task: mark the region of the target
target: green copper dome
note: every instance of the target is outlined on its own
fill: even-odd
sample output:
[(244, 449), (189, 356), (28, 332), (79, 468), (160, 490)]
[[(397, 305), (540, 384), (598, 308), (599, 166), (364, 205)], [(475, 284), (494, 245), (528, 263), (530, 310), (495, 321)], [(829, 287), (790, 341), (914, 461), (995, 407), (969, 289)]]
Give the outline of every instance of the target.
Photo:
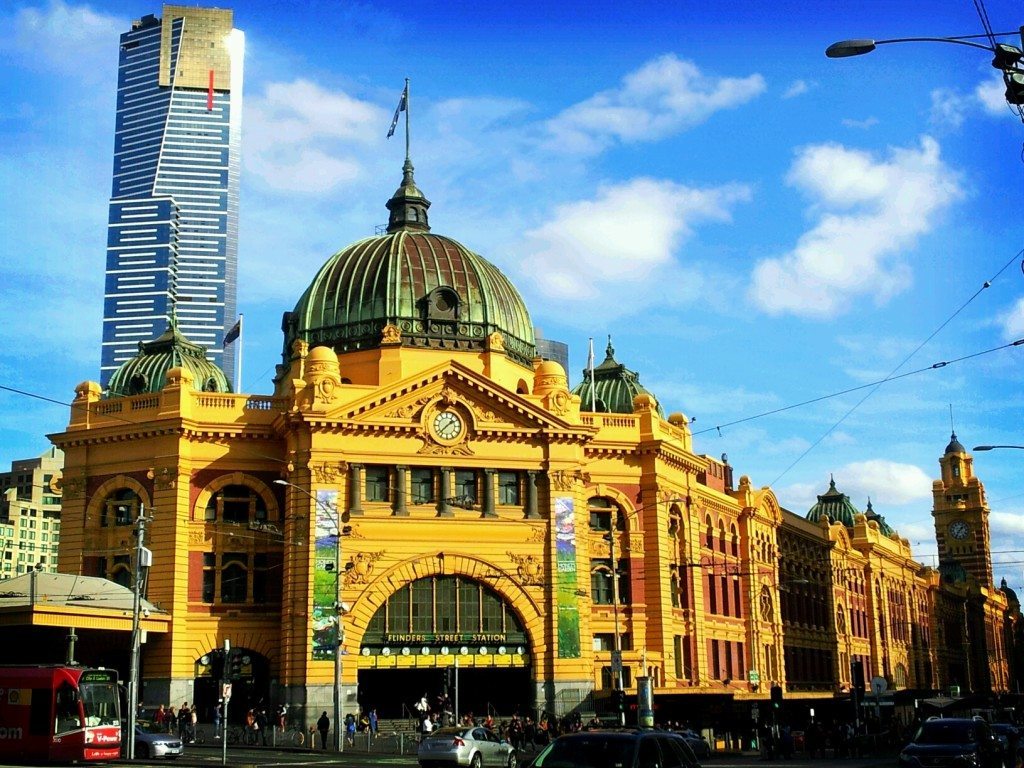
[(866, 518), (869, 522), (873, 520), (877, 522), (881, 534), (887, 537), (890, 537), (897, 532), (886, 522), (885, 518), (874, 511), (871, 501), (869, 498), (865, 511)]
[(854, 516), (860, 513), (845, 494), (838, 491), (833, 478), (830, 478), (830, 487), (826, 493), (817, 497), (818, 501), (807, 513), (806, 519), (813, 522), (818, 522), (826, 515), (834, 522), (840, 522), (847, 527), (854, 527)]
[(401, 185), (387, 204), (390, 214), (387, 233), (356, 242), (331, 256), (319, 271), (291, 313), (285, 315), (284, 365), (288, 366), (294, 341), (301, 338), (313, 346), (330, 346), (338, 353), (380, 346), (385, 326), (396, 326), (403, 346), (483, 351), (491, 334), (500, 332), (507, 356), (529, 368), (536, 353), (534, 332), (528, 310), (518, 291), (497, 267), (456, 241), (430, 232), (426, 211), (430, 204), (415, 184), (411, 162), (406, 161)]
[(105, 397), (109, 398), (160, 392), (165, 385), (167, 372), (173, 368), (182, 368), (192, 372), (195, 391), (230, 392), (231, 388), (224, 372), (214, 363), (207, 359), (205, 348), (188, 340), (178, 330), (176, 322), (172, 316), (165, 332), (152, 342), (139, 342), (139, 353), (133, 358), (123, 363), (114, 373), (109, 382)]
[[(584, 379), (572, 392), (581, 397), (581, 410), (588, 411), (623, 413), (634, 413), (633, 400), (639, 393), (654, 396), (639, 383), (639, 374), (628, 369), (614, 359), (614, 350), (609, 336), (605, 360), (593, 370), (593, 386), (591, 380), (589, 370), (584, 370)], [(658, 412), (664, 419), (664, 414), (659, 401)]]

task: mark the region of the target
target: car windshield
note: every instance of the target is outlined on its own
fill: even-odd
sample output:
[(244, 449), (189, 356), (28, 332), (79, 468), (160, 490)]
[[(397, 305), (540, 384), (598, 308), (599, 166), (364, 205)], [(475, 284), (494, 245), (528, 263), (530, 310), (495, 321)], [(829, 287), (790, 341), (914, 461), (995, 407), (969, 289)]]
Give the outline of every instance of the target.
[(921, 726), (913, 742), (919, 744), (962, 744), (976, 741), (976, 730), (973, 725), (967, 723), (948, 721), (930, 721)]
[(167, 730), (166, 726), (158, 725), (151, 721), (145, 720), (137, 720), (136, 725), (137, 729), (146, 733), (163, 734), (167, 734)]
[(556, 740), (543, 750), (533, 764), (534, 768), (628, 768), (632, 766), (635, 747), (637, 740), (625, 735), (601, 734), (585, 734)]

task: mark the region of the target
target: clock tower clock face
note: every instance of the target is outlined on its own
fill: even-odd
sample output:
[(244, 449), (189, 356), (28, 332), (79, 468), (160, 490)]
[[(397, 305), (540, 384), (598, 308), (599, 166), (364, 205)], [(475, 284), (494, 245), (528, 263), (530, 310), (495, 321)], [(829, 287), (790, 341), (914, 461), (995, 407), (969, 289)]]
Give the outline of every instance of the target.
[(446, 410), (436, 414), (432, 423), (433, 431), (438, 438), (448, 441), (454, 440), (462, 434), (464, 427), (461, 417), (454, 411)]
[(949, 532), (952, 537), (958, 540), (966, 540), (970, 534), (970, 526), (964, 520), (956, 520), (949, 525)]

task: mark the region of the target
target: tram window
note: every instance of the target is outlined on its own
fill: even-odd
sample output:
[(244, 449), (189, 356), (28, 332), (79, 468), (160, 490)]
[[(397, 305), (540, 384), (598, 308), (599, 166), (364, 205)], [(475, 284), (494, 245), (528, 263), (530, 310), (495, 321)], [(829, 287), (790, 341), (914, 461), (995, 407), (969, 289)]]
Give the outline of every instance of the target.
[(64, 733), (82, 727), (79, 715), (79, 698), (76, 690), (69, 683), (63, 683), (56, 691), (56, 728), (55, 733)]
[(47, 736), (50, 732), (50, 719), (53, 700), (53, 691), (48, 688), (37, 688), (32, 690), (29, 718), (29, 734)]

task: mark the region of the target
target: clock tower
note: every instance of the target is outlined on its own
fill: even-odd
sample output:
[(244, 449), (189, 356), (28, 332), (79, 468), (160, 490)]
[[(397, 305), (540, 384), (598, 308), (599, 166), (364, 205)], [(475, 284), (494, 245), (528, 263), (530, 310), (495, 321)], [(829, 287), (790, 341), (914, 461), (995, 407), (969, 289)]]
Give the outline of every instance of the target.
[(933, 512), (938, 548), (939, 565), (944, 577), (956, 579), (958, 575), (968, 575), (982, 585), (992, 585), (992, 571), (989, 526), (988, 520), (989, 514), (983, 485), (973, 472), (973, 460), (954, 432), (940, 460), (941, 478), (933, 482)]

